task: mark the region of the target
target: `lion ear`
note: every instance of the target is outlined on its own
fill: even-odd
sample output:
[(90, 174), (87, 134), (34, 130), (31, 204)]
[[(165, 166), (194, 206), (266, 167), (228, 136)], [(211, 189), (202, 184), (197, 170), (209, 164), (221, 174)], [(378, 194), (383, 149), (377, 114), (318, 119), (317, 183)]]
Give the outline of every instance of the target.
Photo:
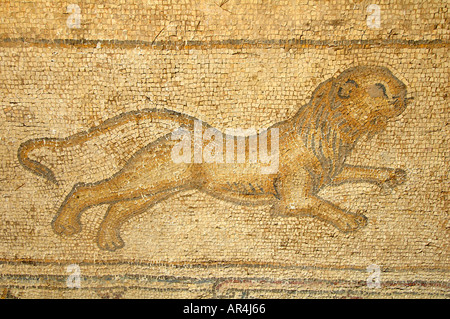
[(337, 92), (337, 94), (340, 98), (345, 99), (347, 99), (351, 97), (352, 93), (354, 88), (358, 88), (359, 87), (357, 83), (355, 81), (348, 79), (345, 83), (340, 86)]
[(329, 93), (331, 88), (333, 84), (333, 79), (328, 79), (320, 84), (314, 91), (312, 94), (312, 98), (311, 99), (313, 103), (321, 100), (324, 98), (328, 98)]

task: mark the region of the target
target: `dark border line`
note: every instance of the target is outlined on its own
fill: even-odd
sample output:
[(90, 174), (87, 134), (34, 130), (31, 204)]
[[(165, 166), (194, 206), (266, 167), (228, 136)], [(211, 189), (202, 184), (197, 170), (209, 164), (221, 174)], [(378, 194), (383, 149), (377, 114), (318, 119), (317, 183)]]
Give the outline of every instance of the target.
[(21, 37), (19, 38), (4, 38), (0, 39), (0, 43), (7, 45), (16, 44), (47, 45), (69, 46), (96, 47), (99, 42), (103, 46), (136, 47), (148, 47), (154, 49), (174, 49), (178, 50), (187, 49), (230, 48), (276, 48), (283, 47), (287, 48), (294, 47), (314, 48), (327, 47), (346, 47), (385, 46), (408, 47), (446, 47), (450, 45), (450, 42), (439, 39), (431, 40), (382, 39), (350, 40), (308, 40), (299, 38), (287, 39), (237, 39), (202, 41), (196, 40), (174, 41), (166, 40), (152, 41), (139, 40), (93, 39), (59, 39), (25, 38)]
[[(193, 284), (197, 285), (206, 284), (212, 284), (216, 290), (220, 290), (224, 286), (230, 284), (250, 284), (254, 283), (261, 284), (278, 284), (294, 286), (317, 284), (352, 286), (365, 286), (367, 282), (359, 280), (348, 280), (344, 279), (338, 280), (330, 279), (308, 278), (299, 278), (273, 279), (269, 277), (230, 277), (207, 277), (203, 278), (195, 277), (159, 276), (151, 275), (125, 274), (118, 277), (114, 275), (81, 275), (82, 282), (92, 284), (99, 280), (103, 283), (114, 281), (115, 282), (121, 282), (129, 280), (135, 280), (144, 281), (148, 284), (156, 283), (179, 284)], [(30, 274), (2, 274), (0, 281), (17, 280), (25, 282), (34, 282), (38, 285), (40, 280), (43, 284), (48, 284), (48, 280), (52, 280), (56, 282), (64, 283), (69, 275), (40, 274), (42, 275)], [(431, 287), (450, 288), (450, 282), (431, 280), (389, 280), (381, 282), (383, 286), (388, 287), (404, 286), (405, 287)], [(124, 286), (108, 286), (111, 288), (126, 287)]]
[[(164, 262), (138, 261), (114, 260), (99, 260), (95, 262), (88, 260), (63, 260), (59, 261), (53, 260), (43, 260), (21, 259), (14, 260), (0, 259), (0, 265), (4, 264), (9, 265), (27, 265), (31, 266), (44, 265), (67, 265), (75, 263), (81, 266), (94, 266), (125, 265), (147, 267), (170, 267), (178, 269), (201, 268), (228, 268), (235, 267), (240, 268), (244, 267), (266, 269), (264, 268), (313, 270), (350, 271), (367, 272), (366, 267), (358, 267), (345, 265), (341, 266), (329, 267), (322, 265), (311, 266), (305, 265), (292, 265), (280, 263), (260, 262), (244, 262), (222, 261), (208, 261)], [(416, 266), (408, 267), (382, 267), (382, 272), (415, 272), (419, 271), (432, 272), (450, 272), (450, 268), (438, 268), (440, 267), (431, 268)]]
[[(141, 280), (145, 278), (146, 284), (162, 283), (169, 284), (190, 284), (196, 285), (211, 284), (212, 288), (198, 288), (201, 289), (210, 289), (218, 293), (222, 290), (245, 290), (244, 288), (234, 287), (227, 288), (226, 285), (231, 284), (280, 284), (286, 286), (285, 289), (272, 288), (284, 291), (293, 289), (288, 287), (299, 286), (304, 287), (323, 284), (330, 287), (341, 288), (363, 288), (367, 285), (365, 281), (357, 280), (335, 280), (311, 278), (313, 279), (295, 278), (277, 280), (261, 277), (251, 277), (247, 278), (243, 277), (216, 277), (200, 279), (196, 277), (183, 277), (161, 278), (157, 276), (150, 276), (126, 275), (116, 281), (118, 285), (106, 286), (93, 286), (96, 282), (100, 281), (104, 283), (113, 279), (106, 276), (82, 276), (82, 288), (87, 289), (107, 288), (107, 289), (136, 287), (141, 288), (160, 288), (133, 284), (128, 285), (122, 281), (131, 280)], [(28, 275), (6, 274), (0, 280), (0, 286), (8, 286), (7, 282), (2, 285), (1, 280), (12, 281), (19, 281), (26, 284), (21, 284), (22, 288), (38, 288), (49, 287), (53, 284), (47, 281), (52, 279), (56, 283), (64, 283), (68, 276), (60, 275), (46, 275), (42, 276), (36, 275)], [(450, 282), (418, 280), (408, 281), (402, 280), (400, 281), (390, 280), (388, 281), (383, 281), (382, 286), (385, 288), (390, 288), (403, 287), (408, 288), (421, 287), (428, 288), (432, 287), (437, 288), (450, 288)], [(50, 288), (67, 288), (54, 285)], [(181, 288), (167, 287), (177, 289), (192, 289), (188, 287)], [(258, 290), (258, 288), (248, 288), (251, 290)], [(271, 288), (262, 288), (264, 291)]]

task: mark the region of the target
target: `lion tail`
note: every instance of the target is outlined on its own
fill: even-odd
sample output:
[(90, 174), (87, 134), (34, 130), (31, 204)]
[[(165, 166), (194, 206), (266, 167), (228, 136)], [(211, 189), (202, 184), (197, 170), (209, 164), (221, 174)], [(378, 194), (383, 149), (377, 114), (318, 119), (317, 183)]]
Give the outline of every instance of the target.
[(46, 137), (41, 139), (35, 139), (29, 140), (21, 144), (18, 150), (18, 160), (21, 165), (35, 174), (42, 177), (55, 184), (59, 184), (53, 172), (49, 168), (35, 160), (30, 159), (28, 156), (29, 152), (39, 147), (46, 146), (46, 142), (53, 144), (58, 141), (47, 139)]
[(97, 126), (85, 131), (63, 138), (39, 138), (29, 140), (21, 144), (18, 150), (18, 159), (20, 164), (25, 168), (35, 174), (42, 177), (58, 186), (58, 182), (53, 171), (41, 163), (35, 160), (29, 158), (29, 153), (35, 149), (42, 147), (46, 147), (55, 150), (80, 144), (105, 133), (115, 128), (123, 125), (131, 121), (138, 121), (147, 119), (162, 120), (168, 120), (177, 124), (192, 127), (194, 122), (195, 118), (188, 115), (165, 109), (158, 109), (146, 109), (135, 111), (126, 112), (105, 121)]

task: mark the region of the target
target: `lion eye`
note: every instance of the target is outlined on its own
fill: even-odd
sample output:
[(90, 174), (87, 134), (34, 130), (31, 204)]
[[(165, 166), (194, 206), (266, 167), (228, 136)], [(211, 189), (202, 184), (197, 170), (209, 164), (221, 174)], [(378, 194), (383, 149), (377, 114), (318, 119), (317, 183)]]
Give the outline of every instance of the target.
[(386, 91), (386, 87), (382, 84), (380, 83), (376, 83), (373, 85), (369, 86), (369, 87), (367, 90), (368, 94), (373, 98), (381, 97), (385, 96), (384, 97), (388, 98)]
[(380, 89), (382, 90), (384, 95), (387, 97), (386, 92), (386, 88), (383, 84), (379, 83), (374, 84)]

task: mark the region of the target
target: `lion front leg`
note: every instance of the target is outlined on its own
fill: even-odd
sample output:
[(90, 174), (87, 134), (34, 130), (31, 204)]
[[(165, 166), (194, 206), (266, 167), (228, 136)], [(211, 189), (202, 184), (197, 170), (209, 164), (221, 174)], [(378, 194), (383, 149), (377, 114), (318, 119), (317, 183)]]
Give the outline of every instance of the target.
[(351, 232), (363, 227), (367, 224), (367, 219), (364, 215), (355, 213), (347, 212), (335, 205), (321, 198), (312, 195), (303, 198), (294, 202), (281, 201), (275, 204), (272, 208), (272, 212), (279, 215), (288, 216), (304, 216), (316, 218), (332, 225), (343, 232)]
[(296, 172), (291, 172), (282, 178), (276, 181), (275, 186), (280, 199), (272, 207), (272, 213), (287, 216), (306, 216), (316, 218), (332, 225), (344, 232), (353, 231), (367, 224), (367, 218), (360, 214), (348, 212), (329, 202), (317, 196), (314, 191), (315, 188), (310, 174), (305, 170), (300, 170)]
[(366, 182), (375, 184), (379, 186), (387, 186), (393, 188), (404, 183), (407, 179), (407, 175), (405, 171), (401, 169), (397, 169), (381, 167), (382, 168), (372, 167), (356, 166), (348, 165), (344, 165), (343, 169), (337, 176), (333, 178), (331, 184), (334, 185), (339, 185), (345, 183), (361, 183)]

